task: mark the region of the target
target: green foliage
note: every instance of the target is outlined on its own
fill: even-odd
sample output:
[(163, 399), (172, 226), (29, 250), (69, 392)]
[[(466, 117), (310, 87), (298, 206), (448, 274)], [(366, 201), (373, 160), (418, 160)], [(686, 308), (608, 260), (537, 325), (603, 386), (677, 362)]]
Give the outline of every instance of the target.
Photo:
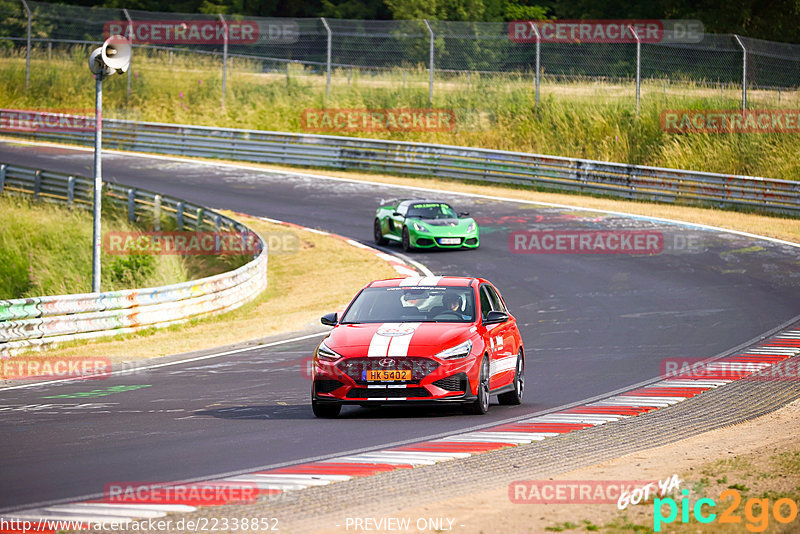
[(110, 277), (113, 282), (126, 285), (130, 287), (143, 287), (151, 275), (155, 272), (156, 264), (156, 260), (154, 256), (146, 255), (131, 255), (114, 259), (110, 266)]
[[(537, 110), (529, 72), (487, 77), (476, 73), (468, 75), (437, 75), (434, 107), (453, 110), (457, 122), (453, 132), (348, 132), (344, 135), (481, 147), (731, 174), (752, 175), (793, 180), (800, 178), (797, 135), (785, 134), (675, 134), (662, 131), (659, 116), (664, 109), (738, 109), (739, 92), (674, 82), (665, 95), (661, 82), (643, 82), (641, 111), (636, 115), (632, 86), (587, 81), (570, 83), (543, 80), (541, 104)], [(105, 117), (303, 133), (302, 110), (324, 108), (362, 109), (428, 108), (427, 71), (418, 65), (374, 75), (334, 69), (330, 96), (326, 102), (324, 78), (292, 65), (290, 74), (261, 71), (261, 63), (249, 63), (237, 57), (228, 69), (226, 107), (220, 107), (221, 66), (211, 58), (175, 54), (171, 63), (166, 53), (139, 53), (133, 68), (132, 95), (128, 100), (124, 76), (110, 77), (104, 88)], [(77, 48), (69, 55), (55, 55), (51, 61), (33, 56), (30, 90), (24, 91), (24, 57), (0, 58), (0, 108), (81, 110), (93, 108), (91, 85), (85, 70), (85, 49)], [(778, 94), (760, 90), (750, 95), (752, 108), (776, 108)], [(782, 108), (800, 106), (800, 94), (783, 94)], [(725, 473), (709, 473), (718, 478)]]
[[(740, 0), (733, 4), (709, 0), (668, 0), (657, 2), (650, 0), (634, 0), (623, 2), (607, 0), (310, 0), (301, 2), (281, 0), (260, 1), (253, 0), (105, 0), (97, 3), (87, 0), (65, 0), (63, 4), (182, 13), (234, 14), (269, 17), (321, 17), (360, 19), (430, 19), (464, 21), (492, 21), (544, 19), (696, 19), (703, 23), (708, 33), (732, 33), (769, 40), (800, 43), (800, 3), (796, 0), (776, 0), (766, 3), (762, 0)], [(0, 38), (8, 28), (24, 29), (25, 19), (20, 3), (14, 0), (0, 0)], [(34, 22), (34, 33), (40, 37), (41, 31)]]
[[(3, 215), (3, 223), (0, 227), (0, 300), (36, 296), (90, 292), (92, 272), (92, 214), (89, 210), (69, 209), (52, 203), (36, 202), (23, 197), (0, 195), (0, 211)], [(103, 254), (101, 258), (101, 288), (107, 290), (153, 287), (190, 280), (237, 268), (248, 260), (242, 256), (197, 256), (193, 257), (140, 255), (122, 256)], [(142, 230), (128, 222), (120, 213), (103, 209), (103, 232), (129, 232)]]
[(506, 21), (523, 20), (542, 20), (554, 17), (548, 16), (551, 11), (547, 8), (540, 5), (524, 5), (510, 0), (505, 2), (504, 7), (504, 18)]

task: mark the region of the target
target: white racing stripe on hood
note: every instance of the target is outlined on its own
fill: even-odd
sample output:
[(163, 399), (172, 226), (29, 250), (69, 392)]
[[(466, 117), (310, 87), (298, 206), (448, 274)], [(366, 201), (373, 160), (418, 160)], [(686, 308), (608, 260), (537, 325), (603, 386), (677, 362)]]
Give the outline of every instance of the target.
[(378, 328), (372, 338), (368, 350), (367, 357), (400, 357), (408, 355), (408, 350), (411, 339), (414, 333), (421, 323), (385, 323)]

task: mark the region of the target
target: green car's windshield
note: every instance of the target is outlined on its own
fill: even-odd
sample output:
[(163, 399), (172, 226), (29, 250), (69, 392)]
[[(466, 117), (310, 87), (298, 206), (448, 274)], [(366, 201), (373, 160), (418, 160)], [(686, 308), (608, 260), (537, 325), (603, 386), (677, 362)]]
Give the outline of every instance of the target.
[(341, 324), (399, 322), (456, 322), (460, 323), (473, 322), (475, 318), (475, 306), (473, 289), (469, 287), (415, 286), (413, 287), (371, 287), (362, 291), (342, 316)]
[(455, 219), (459, 217), (450, 205), (443, 203), (420, 203), (411, 205), (409, 208), (406, 216), (410, 218), (429, 219)]

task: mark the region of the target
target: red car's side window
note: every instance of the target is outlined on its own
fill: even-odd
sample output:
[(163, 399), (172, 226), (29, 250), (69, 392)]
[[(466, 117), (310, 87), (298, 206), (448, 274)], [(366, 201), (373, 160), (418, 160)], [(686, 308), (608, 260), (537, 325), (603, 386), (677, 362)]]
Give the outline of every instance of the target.
[(488, 314), (492, 309), (492, 305), (489, 296), (487, 292), (487, 286), (483, 285), (479, 289), (480, 293), (481, 313), (483, 319), (487, 318)]
[(492, 309), (498, 311), (506, 312), (507, 314), (507, 309), (502, 299), (497, 291), (495, 287), (489, 286), (485, 286), (489, 293), (492, 303)]

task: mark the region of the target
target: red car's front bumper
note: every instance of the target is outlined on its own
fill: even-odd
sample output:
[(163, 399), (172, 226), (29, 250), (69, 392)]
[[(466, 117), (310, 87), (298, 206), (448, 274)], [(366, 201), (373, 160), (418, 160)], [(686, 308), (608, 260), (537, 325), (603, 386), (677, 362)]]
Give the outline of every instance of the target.
[[(473, 355), (464, 358), (450, 360), (422, 357), (400, 357), (388, 358), (346, 357), (330, 362), (315, 358), (313, 374), (313, 399), (322, 403), (327, 401), (345, 404), (383, 404), (417, 402), (464, 402), (474, 399), (477, 393), (479, 362)], [(411, 379), (400, 381), (371, 381), (366, 379), (366, 371), (388, 369), (395, 370), (411, 370)]]

